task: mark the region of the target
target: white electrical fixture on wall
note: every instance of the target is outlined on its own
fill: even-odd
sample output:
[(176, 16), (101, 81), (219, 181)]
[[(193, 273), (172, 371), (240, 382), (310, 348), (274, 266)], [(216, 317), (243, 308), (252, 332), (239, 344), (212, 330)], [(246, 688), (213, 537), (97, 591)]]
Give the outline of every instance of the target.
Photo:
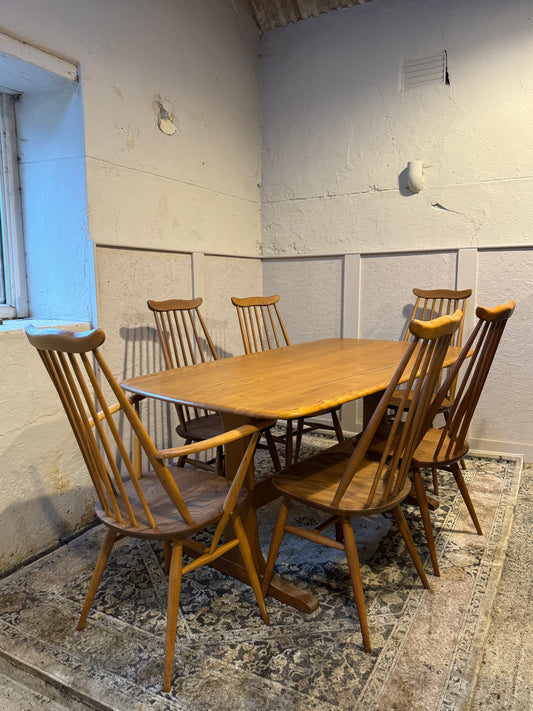
[(417, 193), (421, 191), (424, 186), (425, 179), (424, 174), (424, 170), (425, 166), (421, 160), (408, 162), (407, 167), (407, 179), (409, 190), (413, 193)]

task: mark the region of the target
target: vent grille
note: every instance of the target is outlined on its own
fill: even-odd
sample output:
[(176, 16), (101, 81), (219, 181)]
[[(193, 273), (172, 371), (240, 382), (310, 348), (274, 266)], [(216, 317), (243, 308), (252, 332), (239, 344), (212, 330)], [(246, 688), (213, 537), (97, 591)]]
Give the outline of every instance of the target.
[(440, 54), (413, 60), (405, 60), (403, 66), (403, 74), (402, 89), (406, 90), (427, 84), (449, 84), (447, 68), (447, 52), (442, 52)]

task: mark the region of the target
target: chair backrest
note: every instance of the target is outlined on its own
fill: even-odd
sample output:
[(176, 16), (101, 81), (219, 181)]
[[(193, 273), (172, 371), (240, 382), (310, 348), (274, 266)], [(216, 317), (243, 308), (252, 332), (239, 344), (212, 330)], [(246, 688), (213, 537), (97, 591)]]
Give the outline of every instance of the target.
[[(416, 319), (426, 321), (440, 316), (452, 314), (459, 309), (463, 314), (463, 318), (457, 330), (453, 336), (450, 345), (460, 347), (462, 343), (466, 302), (472, 293), (472, 289), (458, 290), (440, 289), (428, 290), (413, 288), (413, 293), (416, 298), (410, 320)], [(453, 400), (455, 393), (455, 381), (449, 391), (449, 398), (444, 404), (446, 409)], [(436, 392), (439, 390), (446, 374), (446, 369), (442, 370), (436, 385)], [(411, 336), (408, 327), (403, 339), (406, 343)]]
[(412, 321), (409, 326), (411, 337), (407, 350), (389, 384), (383, 394), (377, 407), (359, 439), (345, 469), (332, 501), (335, 506), (342, 504), (342, 498), (363, 464), (369, 448), (378, 430), (383, 424), (390, 402), (401, 379), (408, 376), (402, 390), (402, 397), (392, 418), (387, 424), (384, 443), (367, 499), (363, 504), (363, 508), (376, 508), (399, 494), (404, 488), (414, 450), (420, 438), (428, 410), (434, 397), (435, 388), (447, 351), (463, 317), (462, 312), (457, 311), (452, 315), (445, 315), (429, 321)]
[(159, 301), (151, 300), (147, 301), (148, 308), (153, 312), (163, 352), (166, 368), (169, 369), (218, 359), (218, 355), (201, 314), (199, 308), (203, 301), (201, 297), (187, 300), (173, 299)]
[[(159, 301), (151, 300), (147, 301), (148, 308), (153, 312), (162, 350), (166, 368), (170, 369), (218, 359), (218, 355), (199, 308), (203, 301), (201, 297), (188, 300), (172, 299)], [(207, 413), (203, 410), (176, 404), (176, 410), (182, 431), (186, 431), (189, 422)]]
[[(413, 288), (413, 293), (416, 298), (411, 316), (411, 320), (415, 319), (424, 321), (433, 319), (440, 316), (452, 314), (459, 309), (464, 315), (466, 307), (466, 302), (472, 293), (472, 289), (458, 290), (440, 289), (428, 290)], [(462, 345), (464, 318), (452, 339), (451, 345), (458, 346)], [(402, 340), (407, 341), (411, 338), (408, 326)]]
[[(50, 329), (39, 329), (29, 326), (26, 330), (29, 341), (37, 350), (56, 388), (89, 472), (106, 522), (125, 529), (136, 527), (140, 535), (143, 530), (157, 531), (163, 517), (179, 515), (185, 524), (194, 525), (194, 518), (184, 500), (176, 482), (142, 423), (137, 412), (139, 397), (128, 398), (112, 374), (99, 349), (106, 337), (101, 328), (83, 333)], [(141, 449), (145, 453), (153, 471), (157, 476), (150, 485), (161, 485), (158, 513), (151, 510), (142, 486), (141, 465)], [(253, 425), (247, 434), (253, 434), (227, 498), (234, 497), (228, 504), (232, 506), (249, 467), (259, 433)], [(114, 418), (120, 412), (124, 414), (133, 431), (133, 451), (131, 458)], [(126, 477), (121, 476), (118, 464), (120, 459), (128, 473)]]
[(279, 294), (265, 297), (252, 297), (242, 298), (232, 297), (232, 302), (237, 310), (244, 349), (246, 354), (273, 349), (285, 346), (291, 345), (289, 337), (278, 309)]
[[(466, 342), (456, 363), (450, 368), (449, 373), (428, 412), (424, 430), (429, 430), (443, 400), (447, 398), (452, 385), (460, 378), (460, 383), (457, 388), (453, 405), (448, 413), (435, 453), (436, 456), (452, 457), (464, 450), (468, 430), (507, 322), (514, 312), (515, 303), (512, 299), (508, 304), (504, 304), (491, 308), (478, 307), (475, 312), (478, 319), (475, 327)], [(464, 365), (464, 372), (461, 377), (460, 370)], [(442, 450), (446, 442), (445, 452)]]

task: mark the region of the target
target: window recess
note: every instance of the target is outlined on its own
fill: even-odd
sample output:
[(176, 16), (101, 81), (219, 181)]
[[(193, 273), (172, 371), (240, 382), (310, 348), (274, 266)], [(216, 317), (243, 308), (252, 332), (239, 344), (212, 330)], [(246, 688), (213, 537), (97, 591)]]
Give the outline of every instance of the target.
[(0, 319), (28, 316), (28, 298), (22, 218), (17, 140), (14, 104), (17, 96), (3, 91), (0, 95), (0, 236), (1, 240), (0, 289)]

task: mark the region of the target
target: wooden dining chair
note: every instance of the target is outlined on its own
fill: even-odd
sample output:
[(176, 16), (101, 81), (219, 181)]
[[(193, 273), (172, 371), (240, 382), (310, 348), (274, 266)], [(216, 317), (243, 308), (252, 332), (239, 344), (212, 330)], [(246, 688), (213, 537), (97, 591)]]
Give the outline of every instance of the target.
[[(424, 320), (431, 320), (439, 316), (452, 314), (459, 309), (464, 314), (467, 300), (472, 294), (472, 289), (459, 290), (443, 289), (426, 290), (417, 288), (413, 288), (412, 292), (416, 298), (408, 323), (413, 319)], [(452, 339), (451, 345), (457, 345), (461, 346), (463, 337), (464, 319)], [(407, 327), (402, 340), (406, 343), (411, 337), (408, 326)]]
[[(440, 575), (428, 505), (420, 468), (428, 467), (434, 470), (445, 470), (453, 475), (478, 534), (483, 533), (459, 465), (470, 449), (466, 436), (487, 378), (505, 327), (515, 308), (515, 302), (511, 300), (508, 304), (489, 308), (477, 307), (476, 312), (477, 324), (465, 344), (458, 359), (450, 369), (446, 379), (430, 407), (423, 430), (424, 434), (415, 451), (412, 462), (416, 495), (421, 512), (435, 575)], [(434, 427), (434, 420), (443, 402), (448, 401), (450, 389), (458, 383), (454, 399), (443, 426), (439, 428)], [(459, 373), (464, 367), (464, 375)]]
[[(170, 369), (218, 359), (217, 352), (199, 308), (203, 301), (201, 297), (188, 300), (173, 299), (160, 301), (148, 300), (148, 308), (153, 312), (163, 353), (166, 368)], [(179, 423), (175, 431), (184, 439), (186, 444), (215, 436), (223, 431), (222, 420), (220, 414), (175, 403)], [(281, 469), (275, 443), (269, 427), (263, 432), (276, 472)], [(223, 474), (223, 455), (222, 448), (217, 448), (214, 469), (219, 474)], [(195, 458), (187, 462), (197, 467), (212, 469), (209, 463), (205, 463)], [(177, 464), (183, 467), (184, 460)]]
[[(263, 592), (268, 588), (284, 532), (289, 532), (315, 543), (345, 551), (365, 649), (371, 652), (371, 647), (360, 568), (352, 523), (352, 518), (369, 516), (391, 511), (424, 586), (429, 585), (401, 507), (411, 488), (411, 483), (408, 477), (411, 459), (434, 394), (434, 390), (449, 344), (461, 321), (462, 315), (459, 311), (452, 315), (444, 316), (428, 322), (414, 321), (409, 326), (412, 337), (405, 354), (371, 418), (355, 444), (349, 439), (273, 475), (273, 484), (283, 497), (273, 534), (263, 579)], [(387, 420), (386, 415), (389, 402), (401, 379), (407, 377), (403, 398), (390, 425), (383, 456), (378, 460), (367, 455), (367, 450), (377, 431)], [(287, 523), (289, 511), (294, 501), (330, 515), (325, 521), (311, 530)], [(322, 533), (327, 527), (340, 524), (341, 534), (333, 538)]]
[[(26, 331), (29, 341), (37, 350), (57, 390), (93, 483), (97, 498), (96, 515), (107, 528), (77, 628), (83, 629), (108, 559), (116, 541), (124, 537), (163, 541), (167, 559), (169, 574), (166, 643), (163, 689), (170, 691), (181, 581), (184, 574), (213, 561), (233, 548), (239, 549), (264, 622), (269, 621), (246, 533), (236, 507), (248, 496), (243, 485), (251, 467), (256, 444), (264, 422), (247, 424), (209, 439), (172, 449), (158, 451), (139, 418), (138, 409), (139, 396), (128, 399), (111, 372), (99, 349), (106, 337), (101, 329), (80, 333), (48, 329), (41, 330), (30, 326)], [(245, 438), (249, 440), (232, 483), (212, 472), (166, 465), (166, 460), (186, 456)], [(132, 436), (131, 454), (115, 420), (120, 413)], [(212, 535), (210, 543), (201, 543), (193, 537), (208, 528)], [(149, 464), (149, 470), (141, 472), (142, 453)], [(182, 558), (184, 550), (194, 558), (184, 566)]]
[[(147, 305), (154, 315), (166, 369), (177, 368), (218, 359), (217, 352), (199, 308), (203, 301), (201, 297), (187, 300), (173, 299), (159, 301), (148, 300)], [(184, 439), (186, 444), (211, 438), (224, 432), (220, 414), (179, 404), (175, 404), (179, 424), (176, 428), (178, 435)], [(223, 447), (217, 447), (214, 467), (208, 462), (204, 462), (197, 458), (181, 458), (177, 466), (183, 466), (185, 462), (197, 467), (215, 471), (223, 475)]]
[[(248, 354), (292, 345), (278, 307), (279, 294), (265, 297), (248, 297), (244, 298), (232, 297), (232, 303), (236, 307), (245, 354)], [(332, 424), (301, 418), (286, 421), (286, 435), (273, 438), (285, 445), (285, 461), (287, 466), (293, 462), (293, 437), (296, 437), (294, 448), (294, 461), (298, 460), (303, 434), (314, 430), (331, 430), (335, 432), (338, 442), (345, 441), (338, 415), (338, 409), (326, 410), (316, 413), (315, 417), (330, 415), (332, 419)], [(296, 429), (293, 428), (293, 422), (296, 422)]]
[[(451, 345), (461, 348), (462, 344), (466, 303), (472, 293), (471, 289), (458, 290), (444, 289), (427, 290), (413, 287), (413, 294), (416, 298), (408, 323), (413, 319), (430, 320), (439, 316), (452, 314), (459, 309), (463, 314), (463, 319), (452, 339)], [(447, 396), (440, 405), (439, 413), (445, 417), (452, 404), (455, 391), (455, 383), (453, 383)], [(436, 470), (433, 470), (433, 486), (435, 494), (438, 494), (438, 478)], [(391, 408), (395, 407), (401, 397), (401, 393), (395, 393), (391, 401)], [(446, 369), (443, 370), (437, 384), (437, 392), (445, 378)], [(411, 336), (407, 326), (402, 341), (407, 342)]]

